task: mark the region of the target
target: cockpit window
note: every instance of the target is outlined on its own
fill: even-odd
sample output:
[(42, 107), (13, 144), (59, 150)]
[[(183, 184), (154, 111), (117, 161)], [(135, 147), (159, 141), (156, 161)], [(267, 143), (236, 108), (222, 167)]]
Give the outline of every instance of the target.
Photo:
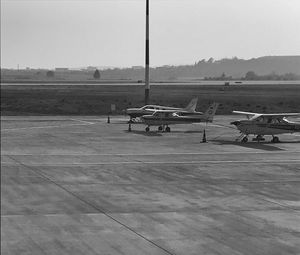
[(276, 124), (280, 123), (285, 122), (284, 119), (285, 118), (278, 117), (272, 116), (274, 117), (260, 117), (255, 120), (259, 122), (263, 121), (269, 124)]

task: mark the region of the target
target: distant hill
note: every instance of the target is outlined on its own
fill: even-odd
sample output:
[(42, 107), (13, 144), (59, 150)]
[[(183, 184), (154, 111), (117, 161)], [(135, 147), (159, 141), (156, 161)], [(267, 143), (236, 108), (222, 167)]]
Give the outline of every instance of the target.
[[(272, 74), (283, 75), (287, 73), (292, 73), (296, 75), (300, 75), (300, 56), (264, 56), (266, 57), (254, 58), (247, 60), (235, 58), (227, 59), (215, 60), (211, 57), (208, 61), (204, 59), (197, 62), (193, 65), (175, 66), (164, 66), (150, 69), (150, 76), (152, 80), (167, 80), (188, 79), (192, 79), (210, 77), (219, 77), (223, 75), (237, 79), (245, 77), (246, 73), (250, 71), (255, 72), (258, 76)], [(136, 70), (129, 68), (127, 69), (109, 69), (102, 72), (103, 78), (138, 79), (144, 79), (144, 69)]]
[[(170, 66), (165, 66), (153, 68), (150, 69), (150, 79), (154, 81), (161, 81), (165, 80), (170, 81), (195, 79), (215, 79), (222, 78), (226, 80), (227, 78), (238, 79), (244, 78), (248, 72), (254, 73), (254, 79), (260, 79), (259, 76), (265, 76), (265, 79), (270, 79), (299, 80), (300, 74), (300, 56), (266, 56), (264, 57), (254, 58), (246, 60), (237, 58), (238, 57), (215, 60), (212, 58), (205, 60), (205, 59), (198, 61), (192, 65)], [(112, 68), (104, 70), (100, 70), (101, 76), (101, 80), (119, 79), (120, 80), (144, 80), (144, 68), (133, 68)], [(1, 81), (10, 80), (46, 80), (50, 77), (46, 77), (47, 70), (17, 70), (1, 69)], [(55, 72), (54, 80), (82, 80), (93, 80), (93, 71), (87, 70), (69, 70), (65, 71)]]

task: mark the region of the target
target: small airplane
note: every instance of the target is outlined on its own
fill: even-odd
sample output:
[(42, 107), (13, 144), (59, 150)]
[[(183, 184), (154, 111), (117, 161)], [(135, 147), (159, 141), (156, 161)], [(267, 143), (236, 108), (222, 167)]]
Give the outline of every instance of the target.
[(144, 115), (151, 114), (159, 110), (164, 110), (174, 112), (180, 112), (184, 114), (194, 113), (197, 105), (198, 98), (193, 98), (188, 105), (184, 108), (178, 108), (165, 106), (155, 105), (146, 105), (140, 108), (130, 108), (126, 109), (126, 113), (130, 116), (130, 122), (135, 118), (140, 117)]
[(169, 126), (169, 125), (174, 124), (186, 124), (204, 122), (212, 122), (217, 109), (219, 104), (217, 103), (213, 103), (207, 110), (205, 113), (199, 112), (195, 112), (186, 114), (185, 112), (179, 111), (158, 110), (156, 111), (151, 115), (143, 115), (141, 118), (143, 122), (143, 123), (148, 126), (145, 128), (146, 133), (150, 131), (150, 126), (158, 126), (158, 131), (163, 131), (170, 132), (171, 130)]
[(247, 112), (237, 111), (233, 111), (233, 113), (246, 115), (248, 120), (242, 120), (234, 121), (230, 123), (236, 126), (239, 131), (240, 129), (241, 135), (235, 140), (241, 140), (241, 142), (246, 143), (250, 134), (256, 135), (257, 136), (251, 140), (256, 141), (262, 141), (266, 140), (262, 137), (265, 135), (272, 135), (272, 139), (271, 142), (275, 143), (279, 142), (279, 138), (274, 135), (288, 133), (300, 132), (300, 123), (290, 121), (285, 118), (290, 117), (300, 116), (300, 113), (284, 113), (266, 114)]

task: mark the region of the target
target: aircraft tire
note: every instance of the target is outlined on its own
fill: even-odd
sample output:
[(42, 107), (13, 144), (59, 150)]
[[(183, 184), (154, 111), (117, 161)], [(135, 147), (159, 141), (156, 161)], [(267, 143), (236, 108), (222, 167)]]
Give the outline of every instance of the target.
[(279, 138), (275, 136), (274, 136), (272, 140), (273, 143), (278, 143), (279, 142)]
[(149, 126), (148, 128), (147, 126), (145, 129), (146, 132), (149, 132), (150, 130)]
[(160, 125), (158, 128), (158, 131), (162, 131), (163, 129), (162, 125), (161, 127)]
[(171, 131), (170, 127), (166, 127), (165, 131), (166, 129), (166, 132), (170, 132)]
[(244, 137), (241, 141), (243, 143), (249, 142), (248, 141), (248, 137)]

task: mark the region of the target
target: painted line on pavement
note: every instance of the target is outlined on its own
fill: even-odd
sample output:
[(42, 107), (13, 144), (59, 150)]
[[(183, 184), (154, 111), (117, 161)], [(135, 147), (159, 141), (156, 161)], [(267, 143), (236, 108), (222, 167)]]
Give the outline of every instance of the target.
[(220, 155), (241, 154), (289, 154), (300, 153), (300, 151), (263, 151), (235, 152), (231, 152), (225, 151), (227, 152), (183, 152), (157, 153), (104, 153), (99, 153), (85, 154), (79, 153), (61, 154), (63, 153), (57, 154), (49, 154), (51, 153), (39, 154), (30, 153), (24, 154), (8, 154), (2, 153), (2, 156), (162, 156), (171, 155), (169, 156), (176, 155)]
[[(77, 126), (90, 125), (92, 124), (85, 123), (78, 123), (76, 124), (72, 124), (60, 125), (44, 126), (27, 127), (21, 128), (4, 129), (0, 130), (3, 131), (13, 131), (24, 130), (37, 129), (52, 128), (56, 128), (72, 126)], [(93, 124), (95, 123), (91, 123)]]
[(22, 163), (28, 166), (60, 166), (79, 165), (77, 166), (84, 165), (112, 165), (133, 164), (222, 164), (226, 163), (233, 164), (249, 163), (254, 164), (268, 164), (272, 163), (277, 164), (296, 164), (300, 163), (300, 159), (292, 159), (288, 160), (268, 160), (258, 161), (242, 160), (238, 161), (228, 160), (214, 160), (192, 161), (129, 161), (107, 162), (96, 162), (92, 163), (88, 162), (84, 162), (56, 163)]
[(91, 125), (96, 123), (85, 121), (83, 120), (70, 118), (70, 120), (76, 121), (88, 124), (90, 124)]

